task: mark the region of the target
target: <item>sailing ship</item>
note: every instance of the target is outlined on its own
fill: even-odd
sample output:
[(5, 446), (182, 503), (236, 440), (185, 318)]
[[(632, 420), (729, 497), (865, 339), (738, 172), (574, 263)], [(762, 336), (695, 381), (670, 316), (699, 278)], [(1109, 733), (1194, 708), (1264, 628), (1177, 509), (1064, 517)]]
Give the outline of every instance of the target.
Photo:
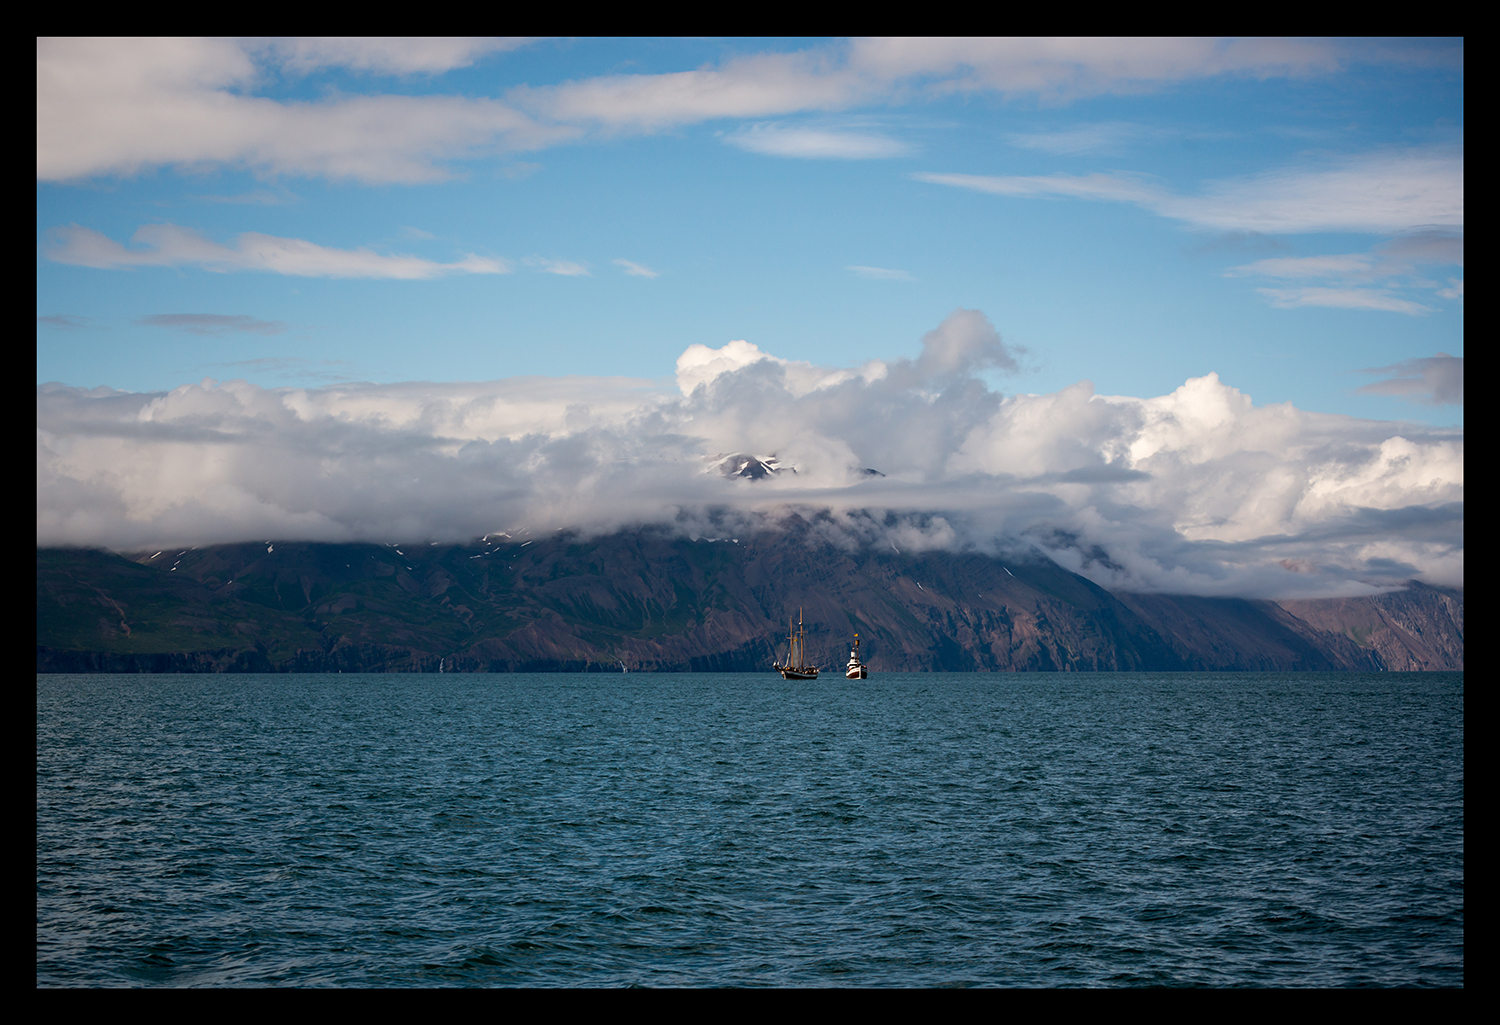
[(846, 679), (868, 679), (869, 672), (868, 667), (859, 659), (858, 650), (860, 643), (859, 635), (856, 633), (848, 664), (846, 668)]
[(773, 663), (773, 668), (781, 674), (784, 679), (817, 679), (819, 671), (817, 667), (808, 664), (805, 649), (805, 633), (802, 622), (802, 610), (799, 608), (799, 617), (795, 629), (789, 624), (789, 649), (786, 664)]

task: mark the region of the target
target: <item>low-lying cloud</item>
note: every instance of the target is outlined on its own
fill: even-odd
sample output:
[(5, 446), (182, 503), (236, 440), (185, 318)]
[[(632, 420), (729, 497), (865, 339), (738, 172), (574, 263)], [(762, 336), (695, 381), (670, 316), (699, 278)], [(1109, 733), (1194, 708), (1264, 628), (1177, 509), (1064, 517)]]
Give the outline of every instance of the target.
[[(834, 543), (1005, 550), (1031, 545), (1108, 587), (1199, 594), (1285, 596), (1366, 593), (1409, 577), (1461, 585), (1463, 573), (1463, 432), (1305, 412), (1289, 405), (1259, 406), (1212, 373), (1152, 399), (1097, 395), (1087, 380), (1049, 395), (1002, 395), (979, 374), (1016, 368), (1017, 355), (978, 311), (958, 311), (924, 337), (918, 357), (834, 369), (776, 357), (745, 341), (689, 348), (678, 361), (677, 388), (626, 378), (519, 378), (488, 382), (265, 389), (241, 381), (201, 383), (151, 395), (44, 385), (38, 392), (38, 544), (130, 548), (271, 538), (337, 541), (458, 540), (522, 526), (595, 532), (653, 523), (711, 536), (773, 523), (794, 511), (827, 510), (819, 529)], [(782, 470), (754, 479), (724, 477), (720, 468), (732, 452), (769, 460)]]

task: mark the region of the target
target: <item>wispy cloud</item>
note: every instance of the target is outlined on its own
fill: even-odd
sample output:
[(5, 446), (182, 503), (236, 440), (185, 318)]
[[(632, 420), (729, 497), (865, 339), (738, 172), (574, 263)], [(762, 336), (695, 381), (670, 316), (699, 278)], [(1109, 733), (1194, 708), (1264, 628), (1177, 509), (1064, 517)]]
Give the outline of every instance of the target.
[(202, 195), (195, 197), (199, 202), (229, 205), (245, 205), (268, 206), (288, 205), (300, 201), (300, 197), (285, 189), (257, 189), (249, 192), (231, 195)]
[(854, 129), (760, 123), (748, 126), (723, 138), (726, 143), (747, 151), (772, 156), (805, 159), (839, 159), (848, 160), (883, 159), (907, 155), (912, 150), (906, 143), (880, 133)]
[[(524, 40), (355, 40), (83, 39), (39, 39), (37, 46), (37, 176), (44, 181), (131, 174), (155, 167), (235, 166), (275, 175), (300, 175), (372, 183), (412, 183), (448, 179), (451, 161), (507, 155), (590, 138), (653, 131), (723, 119), (762, 119), (841, 111), (961, 93), (1031, 96), (1058, 103), (1096, 95), (1138, 93), (1221, 76), (1294, 78), (1335, 73), (1354, 64), (1462, 63), (1462, 44), (1369, 44), (1316, 41), (1179, 39), (870, 39), (785, 53), (752, 53), (691, 71), (641, 75), (614, 75), (511, 90), (499, 98), (433, 93), (419, 95), (330, 93), (317, 101), (283, 101), (254, 94), (266, 82), (334, 67), (371, 75), (438, 75), (522, 44)], [(875, 133), (770, 128), (730, 137), (756, 151), (783, 156), (859, 158), (899, 155), (903, 144)]]
[(1237, 179), (1208, 183), (1196, 194), (1184, 196), (1148, 179), (1107, 174), (1024, 176), (997, 176), (924, 172), (911, 175), (915, 180), (1018, 198), (1052, 197), (1131, 203), (1201, 230), (1294, 234), (1335, 231), (1390, 235), (1424, 226), (1457, 229), (1464, 225), (1462, 150), (1445, 147), (1374, 153), (1345, 159), (1329, 166), (1289, 168)]
[(1433, 312), (1433, 308), (1399, 295), (1396, 289), (1423, 290), (1445, 299), (1462, 298), (1461, 279), (1449, 278), (1451, 287), (1441, 289), (1417, 271), (1432, 264), (1463, 265), (1463, 239), (1459, 233), (1424, 230), (1397, 237), (1365, 253), (1268, 258), (1228, 269), (1224, 276), (1273, 278), (1285, 281), (1315, 281), (1331, 283), (1297, 288), (1265, 288), (1258, 290), (1274, 305), (1285, 307), (1316, 306), (1382, 310), (1416, 315)]
[(1087, 124), (1053, 131), (1009, 134), (1005, 138), (1012, 146), (1064, 156), (1118, 154), (1128, 149), (1138, 141), (1178, 134), (1126, 122), (1114, 122), (1098, 124)]
[(1367, 254), (1345, 254), (1307, 257), (1280, 257), (1263, 259), (1249, 264), (1231, 268), (1225, 272), (1225, 276), (1257, 276), (1282, 278), (1349, 277), (1368, 277), (1375, 262), (1374, 256)]
[(163, 266), (195, 266), (215, 272), (256, 271), (303, 277), (402, 279), (426, 279), (455, 274), (503, 274), (511, 271), (506, 261), (471, 255), (452, 263), (441, 263), (413, 256), (380, 254), (368, 249), (337, 249), (298, 239), (244, 232), (230, 247), (213, 241), (189, 229), (170, 224), (144, 225), (132, 237), (138, 248), (128, 248), (94, 230), (75, 225), (51, 230), (45, 249), (46, 257), (56, 262), (105, 269)]
[(539, 256), (532, 256), (526, 258), (523, 262), (526, 266), (546, 273), (563, 276), (591, 276), (586, 265), (576, 262), (567, 260), (547, 258)]
[(846, 269), (863, 278), (879, 280), (889, 280), (912, 281), (916, 280), (909, 273), (903, 270), (870, 266), (850, 265)]
[[(39, 39), (37, 46), (37, 175), (40, 180), (58, 181), (98, 175), (130, 175), (152, 167), (234, 166), (272, 174), (291, 174), (370, 183), (415, 183), (449, 178), (444, 162), (480, 154), (531, 149), (580, 137), (578, 129), (560, 125), (544, 126), (504, 102), (453, 95), (333, 95), (314, 102), (283, 102), (251, 94), (264, 77), (263, 61), (279, 67), (310, 67), (333, 60), (317, 46), (305, 65), (255, 44), (199, 39), (69, 39)], [(385, 68), (423, 69), (424, 57), (388, 53)], [(334, 63), (358, 63), (352, 50)], [(456, 59), (451, 55), (424, 66), (433, 68)], [(381, 63), (367, 50), (369, 69)]]
[(1313, 287), (1293, 288), (1259, 288), (1255, 290), (1275, 306), (1281, 308), (1318, 307), (1395, 312), (1413, 315), (1419, 315), (1433, 312), (1433, 308), (1399, 297), (1386, 290), (1375, 289)]
[(622, 268), (627, 275), (650, 278), (660, 277), (660, 272), (651, 269), (639, 263), (621, 258), (617, 258), (611, 261)]
[(1361, 370), (1360, 373), (1394, 375), (1385, 380), (1363, 386), (1356, 391), (1366, 394), (1394, 395), (1430, 405), (1463, 405), (1463, 357), (1454, 357), (1440, 352), (1436, 356), (1407, 360), (1390, 366)]
[(84, 330), (96, 326), (91, 322), (92, 318), (70, 315), (61, 314), (53, 315), (37, 316), (38, 324), (57, 329), (68, 331)]
[(486, 56), (520, 48), (533, 40), (525, 37), (500, 38), (378, 37), (305, 38), (267, 40), (259, 44), (249, 42), (248, 46), (274, 58), (280, 69), (293, 74), (309, 74), (327, 67), (336, 67), (374, 74), (397, 75), (435, 75), (470, 66)]
[(246, 315), (198, 314), (161, 314), (139, 318), (135, 323), (141, 326), (166, 328), (206, 336), (240, 333), (271, 335), (282, 333), (287, 330), (287, 325), (279, 321), (266, 321)]

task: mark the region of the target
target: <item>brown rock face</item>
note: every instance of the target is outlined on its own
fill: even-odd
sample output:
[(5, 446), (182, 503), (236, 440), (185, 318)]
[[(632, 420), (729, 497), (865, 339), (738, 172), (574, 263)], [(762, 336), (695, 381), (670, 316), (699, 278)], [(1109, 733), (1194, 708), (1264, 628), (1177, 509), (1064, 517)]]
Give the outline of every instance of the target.
[(1419, 585), (1374, 598), (1284, 602), (1112, 594), (1044, 559), (941, 552), (844, 551), (806, 529), (785, 534), (696, 541), (643, 530), (587, 540), (561, 535), (468, 545), (241, 544), (125, 557), (98, 551), (38, 550), (38, 671), (621, 671), (767, 671), (786, 641), (787, 620), (803, 613), (810, 655), (828, 671), (842, 666), (855, 631), (872, 671), (1069, 671), (1235, 669), (1462, 669), (1462, 594)]

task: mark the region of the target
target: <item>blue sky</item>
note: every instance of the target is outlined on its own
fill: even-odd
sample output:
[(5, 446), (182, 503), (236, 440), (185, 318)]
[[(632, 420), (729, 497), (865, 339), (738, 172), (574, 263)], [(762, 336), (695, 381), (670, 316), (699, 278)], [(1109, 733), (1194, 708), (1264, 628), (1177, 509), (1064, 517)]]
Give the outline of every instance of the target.
[(154, 395), (208, 379), (272, 391), (596, 376), (674, 392), (689, 347), (748, 341), (766, 367), (807, 363), (830, 372), (923, 359), (925, 337), (960, 311), (976, 311), (999, 337), (966, 372), (995, 396), (1054, 396), (1087, 380), (1098, 395), (1152, 400), (1209, 375), (1262, 408), (1290, 402), (1296, 410), (1462, 435), (1463, 46), (1461, 41), (591, 40), (38, 41), (38, 383)]

